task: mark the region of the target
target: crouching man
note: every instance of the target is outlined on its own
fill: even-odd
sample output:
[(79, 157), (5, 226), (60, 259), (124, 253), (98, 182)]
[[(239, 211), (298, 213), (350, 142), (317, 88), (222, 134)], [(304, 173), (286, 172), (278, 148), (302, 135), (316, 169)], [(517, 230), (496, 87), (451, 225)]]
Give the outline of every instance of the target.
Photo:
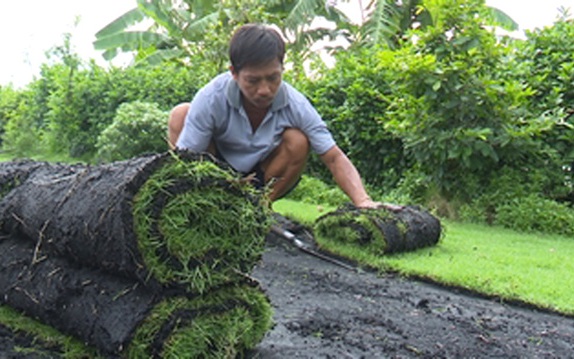
[(310, 150), (316, 152), (332, 174), (336, 182), (356, 207), (373, 208), (384, 206), (390, 209), (397, 209), (401, 207), (373, 201), (366, 191), (357, 169), (337, 145), (325, 123), (311, 104), (301, 93), (282, 80), (285, 44), (280, 34), (271, 27), (255, 24), (241, 26), (233, 35), (229, 45), (230, 71), (219, 75), (198, 91), (191, 103), (180, 104), (171, 111), (168, 126), (168, 140), (171, 148), (187, 149), (199, 152), (207, 151), (231, 165), (235, 170), (254, 177), (255, 184), (262, 186), (269, 183), (271, 187), (270, 197), (272, 201), (281, 198), (297, 184), (305, 167)]

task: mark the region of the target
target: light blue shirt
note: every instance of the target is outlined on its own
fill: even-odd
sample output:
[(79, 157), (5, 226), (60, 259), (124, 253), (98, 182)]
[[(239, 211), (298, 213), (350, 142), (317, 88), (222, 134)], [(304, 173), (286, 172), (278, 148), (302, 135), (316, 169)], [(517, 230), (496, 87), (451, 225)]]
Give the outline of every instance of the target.
[(200, 152), (205, 151), (212, 138), (221, 156), (237, 171), (246, 173), (252, 170), (256, 164), (264, 159), (279, 145), (283, 131), (287, 128), (298, 128), (308, 137), (312, 150), (321, 156), (335, 145), (332, 135), (315, 109), (303, 95), (287, 83), (282, 83), (268, 113), (259, 127), (253, 132), (247, 115), (241, 103), (240, 89), (229, 71), (216, 77), (196, 94), (190, 105), (183, 129), (176, 144), (178, 148)]

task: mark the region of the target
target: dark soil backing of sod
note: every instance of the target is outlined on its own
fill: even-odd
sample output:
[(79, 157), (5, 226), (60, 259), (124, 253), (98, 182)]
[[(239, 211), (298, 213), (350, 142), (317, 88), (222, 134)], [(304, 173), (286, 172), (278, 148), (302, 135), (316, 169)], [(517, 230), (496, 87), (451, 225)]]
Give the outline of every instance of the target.
[(59, 358), (63, 355), (63, 351), (61, 347), (38, 339), (31, 335), (8, 327), (0, 324), (0, 358), (21, 359)]
[(327, 241), (343, 243), (353, 243), (366, 248), (374, 254), (383, 254), (409, 251), (438, 244), (441, 235), (441, 225), (439, 220), (428, 212), (414, 206), (408, 206), (399, 211), (391, 211), (385, 208), (375, 209), (360, 209), (348, 204), (318, 218), (313, 226), (315, 235)]
[[(48, 257), (43, 253), (36, 253), (33, 243), (21, 238), (14, 237), (0, 240), (0, 294), (3, 301), (14, 309), (24, 312), (28, 316), (39, 320), (65, 333), (71, 334), (96, 347), (105, 353), (118, 352), (123, 345), (128, 342), (136, 327), (146, 316), (158, 299), (135, 282), (120, 278), (113, 277), (100, 271), (79, 267), (60, 258)], [(38, 259), (34, 260), (35, 255), (41, 255)]]
[[(255, 346), (269, 329), (271, 325), (271, 312), (270, 303), (255, 281), (247, 279), (230, 287), (197, 296), (164, 296), (135, 281), (110, 275), (102, 271), (78, 266), (63, 259), (37, 251), (31, 242), (15, 237), (0, 240), (0, 296), (5, 304), (66, 334), (74, 337), (96, 349), (106, 357), (126, 356), (131, 358), (148, 357), (157, 358), (186, 355), (193, 348), (196, 356), (234, 357)], [(40, 341), (36, 347), (40, 352), (43, 348)]]
[[(187, 284), (190, 278), (206, 277), (206, 273), (213, 271), (224, 274), (217, 278), (206, 278), (205, 283), (192, 283), (191, 287), (203, 290), (235, 280), (233, 273), (250, 271), (261, 256), (266, 230), (266, 215), (257, 202), (257, 195), (234, 179), (235, 173), (207, 155), (181, 152), (176, 155), (168, 153), (138, 157), (130, 160), (97, 166), (72, 165), (25, 161), (0, 163), (0, 184), (4, 184), (4, 196), (0, 204), (0, 225), (5, 233), (24, 236), (32, 240), (41, 249), (61, 255), (82, 264), (139, 280), (151, 286), (158, 277), (162, 286)], [(249, 227), (243, 223), (231, 223), (228, 227), (237, 228), (235, 242), (222, 244), (215, 241), (202, 246), (202, 252), (180, 247), (171, 252), (165, 232), (168, 221), (162, 217), (164, 208), (180, 196), (193, 192), (203, 194), (219, 190), (221, 197), (230, 196), (251, 204), (255, 222)], [(142, 218), (134, 218), (134, 207), (142, 190), (157, 171), (166, 170), (167, 175), (172, 177), (154, 188), (139, 213)], [(185, 224), (192, 233), (200, 225), (206, 207), (196, 206), (195, 212), (187, 211)], [(221, 169), (214, 177), (209, 173), (191, 173), (196, 163), (211, 162)], [(148, 232), (144, 234), (146, 244), (142, 244), (142, 233), (136, 233), (136, 225)], [(228, 197), (219, 201), (220, 205), (230, 207)], [(153, 271), (158, 267), (169, 274), (162, 276)], [(217, 208), (222, 214), (233, 208)], [(179, 223), (174, 226), (176, 231), (182, 229)], [(233, 255), (234, 249), (242, 255)], [(192, 246), (198, 241), (189, 240)], [(211, 226), (209, 230), (223, 227)], [(180, 257), (181, 253), (186, 253), (187, 257)], [(148, 252), (142, 254), (142, 248)], [(171, 165), (174, 169), (170, 175)]]

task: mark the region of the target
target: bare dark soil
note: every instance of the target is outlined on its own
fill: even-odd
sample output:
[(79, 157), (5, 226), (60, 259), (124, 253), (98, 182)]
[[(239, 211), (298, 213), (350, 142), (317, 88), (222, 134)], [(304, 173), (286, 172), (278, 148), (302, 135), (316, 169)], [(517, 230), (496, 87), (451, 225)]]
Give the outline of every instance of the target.
[(275, 308), (275, 326), (250, 356), (254, 358), (574, 358), (574, 319), (550, 313), (502, 303), (495, 300), (481, 298), (430, 284), (406, 279), (394, 275), (382, 276), (372, 273), (355, 273), (304, 253), (277, 238), (270, 238), (268, 248), (261, 263), (252, 274), (262, 283)]

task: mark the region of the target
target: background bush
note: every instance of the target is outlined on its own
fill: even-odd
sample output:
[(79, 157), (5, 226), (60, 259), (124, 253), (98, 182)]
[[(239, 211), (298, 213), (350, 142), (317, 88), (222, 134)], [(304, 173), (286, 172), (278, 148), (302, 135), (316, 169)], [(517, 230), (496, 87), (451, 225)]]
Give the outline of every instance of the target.
[[(374, 49), (364, 49), (357, 53), (342, 53), (338, 55), (335, 68), (324, 72), (323, 76), (313, 81), (300, 81), (298, 84), (310, 99), (331, 130), (337, 143), (352, 161), (359, 171), (367, 184), (383, 189), (393, 188), (399, 180), (406, 166), (401, 137), (396, 136), (386, 129), (384, 124), (388, 117), (389, 109), (394, 99), (400, 96), (400, 86), (397, 86), (400, 79), (389, 65), (390, 57)], [(314, 158), (309, 165), (309, 173), (332, 184), (331, 176), (321, 162)]]
[[(76, 63), (71, 67), (61, 63), (42, 66), (40, 78), (34, 81), (8, 104), (0, 107), (0, 123), (4, 123), (3, 150), (19, 155), (46, 151), (91, 162), (96, 154), (96, 142), (101, 132), (111, 124), (118, 108), (123, 103), (137, 101), (156, 103), (159, 108), (167, 111), (179, 103), (189, 101), (195, 93), (208, 79), (208, 73), (199, 69), (191, 69), (173, 64), (154, 66), (129, 67), (125, 69), (114, 68), (106, 70), (92, 63), (85, 68)], [(22, 129), (30, 129), (30, 133), (23, 134)]]
[(556, 187), (551, 196), (558, 199), (574, 202), (574, 189), (572, 185), (572, 178), (574, 171), (574, 45), (572, 39), (574, 35), (574, 21), (568, 20), (565, 12), (553, 26), (526, 32), (526, 41), (516, 41), (516, 63), (514, 75), (523, 79), (533, 93), (532, 99), (526, 105), (534, 112), (552, 118), (552, 125), (546, 132), (543, 140), (554, 153), (555, 160), (547, 165), (548, 173), (556, 178)]
[(96, 146), (97, 150), (96, 158), (98, 162), (109, 162), (127, 159), (146, 153), (155, 153), (167, 150), (167, 139), (166, 141), (168, 112), (160, 110), (158, 104), (135, 101), (137, 102), (124, 103), (119, 106), (113, 121), (98, 137)]
[(574, 235), (574, 211), (569, 207), (563, 204), (533, 194), (525, 197), (516, 198), (505, 204), (498, 207), (495, 224), (521, 231), (530, 232), (555, 233), (569, 236)]

